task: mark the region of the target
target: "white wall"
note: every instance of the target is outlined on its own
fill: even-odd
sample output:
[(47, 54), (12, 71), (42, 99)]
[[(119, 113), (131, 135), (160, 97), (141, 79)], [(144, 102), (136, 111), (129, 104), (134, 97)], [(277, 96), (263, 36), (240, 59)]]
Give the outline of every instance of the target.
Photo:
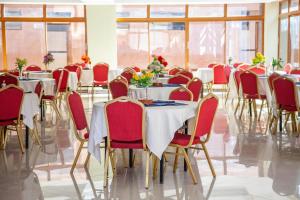
[(98, 62), (105, 62), (109, 64), (111, 68), (117, 68), (117, 55), (116, 20), (116, 13), (115, 6), (111, 5), (89, 5), (86, 7), (87, 21), (87, 30), (88, 54), (91, 59), (92, 65)]
[(278, 54), (278, 24), (279, 6), (279, 2), (274, 2), (270, 3), (266, 3), (265, 6), (265, 11), (264, 30), (264, 55), (266, 56), (267, 60), (266, 59), (266, 64), (268, 64), (272, 61), (272, 57), (277, 58)]

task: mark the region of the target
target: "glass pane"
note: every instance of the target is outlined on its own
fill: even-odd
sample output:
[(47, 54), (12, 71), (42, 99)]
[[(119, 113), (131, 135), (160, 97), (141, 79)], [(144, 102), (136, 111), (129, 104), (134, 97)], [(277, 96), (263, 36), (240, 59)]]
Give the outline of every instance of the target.
[(290, 50), (291, 56), (291, 61), (290, 61), (293, 65), (298, 67), (299, 65), (299, 38), (300, 18), (299, 16), (295, 16), (290, 18), (290, 42), (291, 52)]
[(155, 54), (156, 55), (162, 55), (166, 60), (169, 64), (169, 66), (177, 66), (184, 67), (185, 63), (185, 24), (183, 23), (173, 22), (175, 23), (150, 23), (150, 51), (151, 55)]
[(7, 4), (5, 5), (4, 6), (4, 16), (7, 17), (43, 17), (43, 6), (41, 5), (33, 5), (27, 4), (29, 5), (11, 4)]
[(190, 68), (193, 69), (201, 67), (207, 67), (209, 64), (214, 62), (219, 63), (224, 63), (224, 49), (225, 33), (224, 35), (225, 23), (223, 22), (191, 22), (190, 25), (189, 44), (189, 48)]
[(150, 8), (150, 17), (157, 18), (181, 18), (185, 17), (185, 6), (183, 5), (166, 5), (168, 6), (162, 5), (151, 5)]
[(5, 22), (6, 31), (6, 35), (7, 55), (8, 69), (15, 69), (15, 61), (17, 57), (26, 58), (29, 65), (34, 64), (39, 66), (43, 66), (42, 61), (44, 56), (46, 52), (45, 41), (45, 30), (44, 23), (38, 22)]
[(297, 11), (299, 7), (299, 0), (291, 0), (290, 3), (290, 11)]
[(262, 15), (262, 12), (263, 4), (228, 4), (227, 10), (228, 12), (228, 16), (251, 16)]
[(116, 11), (117, 9), (117, 17), (120, 18), (143, 18), (147, 17), (147, 6), (145, 5), (120, 5), (122, 6), (117, 6)]
[(280, 13), (288, 13), (288, 1), (282, 1), (284, 2), (280, 2)]
[(223, 17), (224, 15), (224, 5), (222, 4), (216, 4), (212, 5), (206, 4), (208, 5), (205, 4), (201, 5), (190, 5), (189, 8), (189, 17)]
[(76, 22), (77, 23), (47, 23), (47, 32), (48, 52), (50, 52), (54, 55), (55, 61), (50, 67), (52, 69), (65, 66), (72, 63), (81, 62), (81, 57), (85, 52), (85, 24)]
[(47, 17), (68, 18), (71, 17), (84, 17), (84, 6), (82, 5), (47, 5)]
[(284, 63), (287, 62), (287, 50), (288, 42), (288, 19), (286, 18), (280, 20), (280, 44), (279, 53), (279, 57), (282, 58)]
[(141, 68), (146, 68), (149, 62), (148, 61), (148, 23), (117, 23), (117, 48), (118, 66), (123, 68), (128, 67), (137, 66)]
[(226, 32), (227, 36), (226, 44), (227, 44), (226, 51), (227, 59), (232, 56), (233, 62), (244, 62), (249, 63), (254, 56), (256, 52), (262, 52), (262, 25), (260, 21), (230, 21), (232, 22), (227, 22), (226, 26), (227, 28)]

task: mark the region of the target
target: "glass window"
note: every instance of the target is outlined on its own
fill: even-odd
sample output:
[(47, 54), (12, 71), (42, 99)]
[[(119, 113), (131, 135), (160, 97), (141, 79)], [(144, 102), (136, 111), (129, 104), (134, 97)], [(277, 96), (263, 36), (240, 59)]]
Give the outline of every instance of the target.
[(226, 44), (227, 44), (226, 51), (227, 58), (226, 59), (227, 61), (229, 57), (232, 57), (234, 62), (244, 62), (249, 63), (254, 56), (256, 52), (262, 52), (262, 23), (259, 21), (231, 21), (226, 23), (226, 33), (227, 37)]
[(45, 30), (44, 23), (38, 22), (5, 22), (6, 29), (7, 61), (9, 69), (15, 69), (15, 61), (17, 57), (26, 58), (29, 64), (34, 64), (40, 66), (42, 66), (43, 57), (46, 53), (45, 40)]
[(118, 66), (123, 68), (128, 67), (137, 66), (142, 68), (146, 68), (149, 62), (148, 57), (148, 23), (117, 23), (117, 52)]
[(7, 4), (5, 5), (4, 6), (4, 16), (7, 17), (43, 17), (43, 6), (41, 5), (35, 5), (27, 4), (29, 5), (13, 4)]
[(162, 55), (166, 59), (170, 66), (176, 66), (185, 67), (185, 23), (174, 22), (172, 23), (150, 23), (150, 51), (151, 55)]
[(288, 1), (286, 0), (287, 1), (280, 2), (280, 13), (288, 13)]
[(223, 17), (224, 15), (224, 5), (222, 4), (216, 4), (212, 5), (208, 4), (204, 4), (202, 5), (190, 5), (189, 8), (189, 17)]
[(188, 26), (190, 27), (189, 40), (189, 56), (190, 68), (194, 69), (201, 67), (207, 67), (210, 63), (214, 62), (219, 63), (224, 63), (224, 44), (225, 38), (224, 34), (225, 28), (225, 22), (193, 22)]
[(62, 18), (79, 17), (84, 17), (84, 6), (82, 5), (47, 5), (47, 17)]
[(150, 8), (150, 17), (157, 18), (181, 18), (185, 17), (185, 6), (183, 5), (151, 5)]
[(288, 61), (287, 57), (288, 43), (288, 19), (286, 18), (284, 18), (280, 20), (280, 36), (279, 53), (279, 57), (282, 58), (282, 59), (284, 63)]
[(147, 6), (145, 5), (120, 5), (122, 6), (117, 6), (116, 11), (117, 9), (117, 17), (120, 18), (146, 18), (147, 16)]
[(290, 58), (291, 59), (290, 61), (293, 65), (298, 67), (299, 65), (299, 38), (300, 20), (300, 16), (294, 16), (290, 18), (290, 48), (291, 46), (290, 55), (291, 53)]
[(77, 23), (47, 23), (47, 34), (48, 52), (50, 52), (54, 55), (54, 59), (55, 59), (54, 63), (49, 66), (53, 68), (62, 67), (72, 63), (81, 62), (81, 57), (85, 52), (85, 24), (76, 22)]
[(299, 0), (291, 0), (290, 3), (290, 7), (289, 11), (291, 12), (292, 11), (297, 11), (299, 8)]
[(226, 15), (231, 16), (253, 16), (262, 15), (262, 12), (263, 4), (228, 4), (227, 10), (228, 14)]

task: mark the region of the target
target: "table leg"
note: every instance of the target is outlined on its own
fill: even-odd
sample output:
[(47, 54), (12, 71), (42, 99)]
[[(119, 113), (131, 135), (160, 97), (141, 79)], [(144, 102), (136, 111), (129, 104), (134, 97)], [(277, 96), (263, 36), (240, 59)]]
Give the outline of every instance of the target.
[(44, 113), (42, 112), (44, 112), (43, 103), (42, 101), (40, 104), (40, 114), (41, 116), (40, 117), (42, 122), (43, 120)]
[[(186, 133), (183, 133), (187, 135), (188, 133), (188, 121), (186, 121), (185, 124), (185, 131), (184, 132)], [(187, 171), (187, 164), (185, 160), (184, 161), (184, 171)], [(188, 149), (185, 149), (185, 150), (187, 153), (188, 155)]]
[(132, 168), (133, 166), (133, 150), (131, 149), (129, 149), (129, 167)]
[(163, 184), (164, 182), (164, 158), (162, 155), (162, 158), (160, 160), (160, 184)]
[(29, 130), (28, 126), (26, 126), (25, 131), (25, 148), (28, 149), (29, 147)]
[(279, 115), (279, 129), (281, 133), (283, 129), (282, 122), (282, 112), (280, 112)]

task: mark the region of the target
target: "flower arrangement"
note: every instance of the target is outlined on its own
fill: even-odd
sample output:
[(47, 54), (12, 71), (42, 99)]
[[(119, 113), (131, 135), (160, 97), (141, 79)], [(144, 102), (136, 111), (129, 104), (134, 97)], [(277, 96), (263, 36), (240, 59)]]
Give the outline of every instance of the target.
[(140, 75), (139, 75), (135, 73), (134, 72), (133, 77), (130, 82), (135, 85), (139, 87), (148, 87), (152, 85), (152, 79), (154, 75), (153, 72), (149, 71), (143, 70)]
[(47, 67), (50, 63), (54, 62), (55, 59), (54, 58), (53, 54), (49, 53), (48, 53), (44, 56), (43, 61), (43, 62)]
[(153, 59), (153, 61), (148, 65), (148, 69), (152, 71), (155, 74), (160, 74), (163, 70), (168, 64), (165, 59), (161, 56), (152, 55)]
[(255, 57), (252, 59), (252, 63), (253, 65), (264, 64), (265, 62), (265, 57), (262, 53), (258, 52), (257, 52)]
[(27, 61), (24, 57), (24, 59), (18, 58), (16, 58), (16, 60), (15, 64), (18, 69), (21, 75), (22, 73), (23, 68), (26, 64), (27, 66)]
[(86, 55), (83, 55), (81, 58), (82, 61), (86, 64), (91, 64), (90, 57)]
[(279, 59), (273, 58), (272, 60), (272, 64), (273, 70), (274, 72), (275, 66), (277, 69), (281, 69), (284, 67), (280, 64), (284, 61), (280, 58)]

